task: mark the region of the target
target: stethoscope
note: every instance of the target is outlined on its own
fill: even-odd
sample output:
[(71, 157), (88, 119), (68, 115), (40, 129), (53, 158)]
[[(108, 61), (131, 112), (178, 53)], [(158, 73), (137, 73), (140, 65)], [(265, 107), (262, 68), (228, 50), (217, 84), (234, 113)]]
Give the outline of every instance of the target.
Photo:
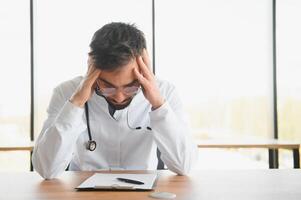
[(96, 141), (92, 140), (91, 132), (90, 127), (89, 112), (88, 108), (88, 104), (86, 101), (85, 106), (85, 111), (87, 126), (88, 133), (89, 139), (87, 143), (86, 147), (88, 150), (93, 151), (95, 150), (97, 145)]
[[(87, 124), (87, 128), (89, 139), (86, 145), (87, 150), (92, 151), (94, 151), (96, 149), (97, 145), (96, 141), (92, 139), (91, 129), (90, 128), (89, 111), (88, 102), (86, 102), (85, 105), (85, 112)], [(132, 130), (138, 130), (142, 129), (142, 126), (135, 127), (135, 128), (130, 126), (129, 123), (129, 111), (128, 113), (129, 108), (128, 106), (127, 113), (127, 123), (128, 127)], [(151, 127), (147, 126), (146, 129), (150, 131), (152, 130)]]

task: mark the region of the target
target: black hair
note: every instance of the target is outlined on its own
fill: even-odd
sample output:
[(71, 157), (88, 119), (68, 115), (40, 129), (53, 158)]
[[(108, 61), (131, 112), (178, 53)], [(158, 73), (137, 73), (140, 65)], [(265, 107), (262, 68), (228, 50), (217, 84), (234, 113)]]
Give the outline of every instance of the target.
[(138, 29), (134, 24), (130, 24), (119, 22), (113, 22), (108, 24), (107, 24), (94, 33), (90, 46), (91, 52), (90, 50), (89, 55), (94, 61), (95, 67), (104, 70), (112, 71), (125, 65), (131, 60), (137, 56), (142, 54), (143, 49), (146, 48), (146, 41), (143, 32)]

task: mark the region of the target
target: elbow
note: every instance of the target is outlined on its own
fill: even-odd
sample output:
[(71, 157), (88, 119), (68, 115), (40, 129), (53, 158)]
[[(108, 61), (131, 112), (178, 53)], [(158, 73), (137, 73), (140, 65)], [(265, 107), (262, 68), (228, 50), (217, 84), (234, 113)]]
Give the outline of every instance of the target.
[(187, 166), (176, 166), (174, 165), (168, 168), (168, 169), (173, 172), (177, 174), (177, 175), (184, 176), (188, 175), (191, 170), (191, 167), (189, 166), (185, 167)]
[(45, 161), (46, 158), (42, 159), (39, 155), (37, 151), (34, 151), (33, 153), (32, 160), (32, 164), (35, 171), (42, 177), (47, 180), (56, 178), (59, 176), (60, 172), (59, 172), (52, 167), (52, 164), (48, 163), (46, 159)]
[(188, 152), (183, 160), (182, 164), (182, 168), (181, 173), (178, 174), (180, 175), (186, 175), (191, 172), (191, 171), (194, 167), (198, 161), (198, 149), (197, 145), (193, 143), (190, 147), (188, 151)]
[(60, 173), (55, 172), (52, 170), (48, 168), (46, 168), (38, 167), (37, 164), (33, 164), (34, 169), (40, 176), (46, 180), (48, 180), (53, 179), (58, 177)]
[(192, 164), (192, 160), (188, 159), (185, 159), (179, 166), (175, 172), (178, 174), (176, 175), (184, 176), (189, 174), (191, 170), (193, 162)]
[(183, 176), (187, 176), (189, 174), (190, 170), (190, 168), (188, 169), (182, 168), (184, 169), (181, 169), (176, 172), (178, 174), (176, 175)]
[(170, 169), (178, 175), (185, 176), (183, 175), (187, 175), (190, 173), (194, 166), (197, 162), (198, 159), (197, 148), (190, 148), (188, 152), (186, 152), (186, 154), (182, 156), (182, 159), (178, 159), (178, 162), (173, 165)]
[(188, 175), (191, 170), (192, 166), (192, 160), (184, 158), (182, 161), (183, 162), (179, 162), (175, 163), (176, 162), (170, 163), (171, 164), (166, 163), (169, 170), (177, 174), (178, 175), (183, 176)]

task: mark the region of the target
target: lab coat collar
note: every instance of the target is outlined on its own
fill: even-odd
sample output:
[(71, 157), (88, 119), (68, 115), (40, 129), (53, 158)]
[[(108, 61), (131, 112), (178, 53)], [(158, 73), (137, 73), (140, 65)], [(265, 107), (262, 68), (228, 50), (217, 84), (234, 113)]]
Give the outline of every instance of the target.
[[(141, 105), (142, 101), (147, 101), (144, 96), (142, 91), (139, 91), (133, 98), (130, 104), (125, 108), (120, 110), (116, 110), (113, 116), (114, 119), (118, 121), (124, 116), (127, 114), (127, 110), (130, 108), (133, 113), (133, 109), (136, 110), (135, 108), (140, 105)], [(101, 110), (107, 114), (111, 116), (108, 109), (109, 109), (108, 107), (109, 105), (107, 101), (104, 97), (97, 95), (94, 91), (90, 100), (89, 101), (94, 104), (95, 104), (96, 108)]]

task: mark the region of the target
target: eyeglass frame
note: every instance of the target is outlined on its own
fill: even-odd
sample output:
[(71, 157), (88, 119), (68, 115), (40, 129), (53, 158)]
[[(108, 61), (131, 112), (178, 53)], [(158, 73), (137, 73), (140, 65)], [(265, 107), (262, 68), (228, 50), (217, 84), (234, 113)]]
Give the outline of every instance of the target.
[[(127, 86), (115, 87), (111, 87), (101, 88), (99, 83), (97, 82), (100, 81), (101, 81), (105, 83), (106, 84), (111, 84), (106, 81), (102, 79), (97, 79), (96, 85), (97, 85), (95, 90), (96, 94), (100, 95), (101, 96), (107, 97), (115, 95), (118, 91), (118, 90), (122, 90), (122, 93), (128, 96), (133, 96), (137, 94), (141, 89), (141, 87), (140, 83), (136, 80), (129, 84), (138, 84), (140, 85)], [(137, 89), (133, 92), (126, 92), (125, 90), (133, 87)], [(109, 90), (114, 90), (110, 92), (106, 92), (103, 90)]]

